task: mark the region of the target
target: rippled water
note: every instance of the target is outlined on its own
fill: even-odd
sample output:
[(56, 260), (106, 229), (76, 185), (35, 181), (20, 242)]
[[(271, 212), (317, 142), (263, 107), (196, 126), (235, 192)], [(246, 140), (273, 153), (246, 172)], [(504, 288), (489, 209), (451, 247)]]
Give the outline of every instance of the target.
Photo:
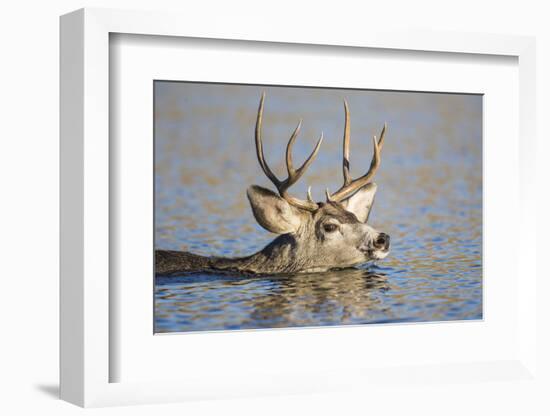
[(157, 248), (184, 250), (204, 255), (242, 256), (259, 250), (275, 237), (256, 224), (247, 202), (245, 190), (251, 183), (273, 188), (257, 164), (253, 141), (254, 122), (261, 90), (267, 92), (264, 120), (264, 146), (268, 161), (281, 177), (285, 171), (283, 159), (286, 143), (299, 118), (304, 118), (304, 125), (295, 147), (295, 160), (300, 161), (306, 157), (322, 129), (326, 137), (318, 158), (292, 192), (304, 198), (307, 185), (312, 185), (314, 198), (322, 201), (325, 186), (335, 191), (341, 184), (341, 139), (343, 128), (342, 98), (349, 99), (352, 132), (351, 171), (356, 177), (368, 168), (372, 152), (370, 137), (378, 133), (385, 120), (389, 127), (380, 170), (376, 177), (378, 189), (375, 205), (369, 220), (372, 226), (391, 235), (392, 251), (384, 261), (361, 268), (323, 273), (286, 276), (240, 276), (196, 274), (156, 279), (155, 302), (155, 332), (164, 332), (355, 324), (390, 322), (480, 319), (482, 315), (482, 222), (481, 137), (482, 97), (475, 95), (290, 88), (157, 82), (155, 88), (155, 237)]

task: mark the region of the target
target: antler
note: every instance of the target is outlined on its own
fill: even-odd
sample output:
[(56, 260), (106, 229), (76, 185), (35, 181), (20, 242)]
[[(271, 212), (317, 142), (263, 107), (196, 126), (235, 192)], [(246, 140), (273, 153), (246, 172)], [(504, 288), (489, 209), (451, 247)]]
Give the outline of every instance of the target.
[(262, 121), (265, 93), (262, 93), (256, 122), (255, 135), (256, 150), (259, 163), (266, 175), (276, 187), (281, 197), (291, 204), (299, 208), (305, 209), (309, 211), (314, 211), (318, 209), (318, 205), (311, 199), (310, 191), (308, 189), (308, 200), (301, 200), (291, 196), (287, 192), (289, 188), (299, 180), (316, 157), (323, 139), (322, 133), (313, 151), (299, 169), (294, 169), (292, 158), (292, 150), (293, 146), (301, 127), (302, 121), (301, 119), (291, 136), (286, 149), (286, 163), (288, 175), (287, 179), (282, 181), (278, 179), (266, 163), (263, 151), (261, 132), (262, 128)]
[(380, 165), (380, 153), (382, 149), (387, 128), (387, 124), (385, 123), (378, 141), (374, 135), (373, 138), (374, 154), (368, 172), (364, 175), (354, 180), (350, 177), (349, 166), (350, 166), (349, 159), (350, 129), (350, 119), (348, 105), (344, 99), (345, 121), (343, 141), (343, 169), (344, 183), (342, 187), (332, 195), (329, 192), (327, 188), (326, 192), (327, 200), (339, 202), (351, 195), (370, 182)]

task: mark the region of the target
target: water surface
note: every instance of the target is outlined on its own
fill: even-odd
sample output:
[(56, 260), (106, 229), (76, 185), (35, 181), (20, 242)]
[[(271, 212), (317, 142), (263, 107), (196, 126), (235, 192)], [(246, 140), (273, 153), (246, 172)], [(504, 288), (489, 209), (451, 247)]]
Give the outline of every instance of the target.
[(280, 177), (285, 175), (284, 154), (287, 141), (299, 118), (303, 118), (303, 128), (295, 146), (295, 159), (298, 164), (308, 155), (321, 131), (326, 135), (318, 158), (291, 192), (303, 199), (308, 185), (312, 186), (314, 199), (322, 201), (325, 187), (335, 190), (341, 186), (341, 141), (343, 129), (343, 97), (348, 100), (351, 112), (351, 170), (354, 177), (363, 174), (368, 168), (372, 154), (371, 136), (379, 132), (385, 120), (390, 125), (377, 178), (378, 192), (369, 222), (374, 228), (392, 235), (392, 251), (385, 260), (359, 268), (324, 273), (287, 276), (240, 276), (197, 274), (155, 279), (155, 332), (170, 332), (377, 323), (480, 319), (482, 315), (482, 215), (481, 138), (482, 98), (478, 95), (440, 94), (378, 91), (365, 91), (155, 82), (155, 243), (157, 248), (183, 250), (204, 255), (242, 256), (260, 250), (275, 237), (256, 224), (246, 198), (246, 188), (253, 183), (274, 189), (257, 164), (254, 145), (254, 123), (261, 90), (268, 92), (264, 114), (264, 148), (268, 162)]

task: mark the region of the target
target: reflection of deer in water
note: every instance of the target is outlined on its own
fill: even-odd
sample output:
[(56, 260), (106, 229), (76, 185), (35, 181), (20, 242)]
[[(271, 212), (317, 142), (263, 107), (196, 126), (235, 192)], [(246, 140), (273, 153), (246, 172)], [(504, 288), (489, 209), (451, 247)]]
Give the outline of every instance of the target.
[(321, 280), (318, 274), (301, 273), (273, 280), (273, 285), (268, 294), (250, 298), (251, 315), (249, 319), (253, 322), (268, 322), (270, 327), (279, 327), (319, 325), (318, 315), (326, 322), (342, 324), (359, 323), (375, 320), (388, 315), (387, 305), (380, 300), (380, 294), (391, 289), (385, 274), (375, 273), (360, 269), (347, 269), (324, 272)]
[(206, 257), (180, 251), (157, 250), (155, 254), (156, 274), (173, 274), (198, 271), (231, 271), (251, 273), (277, 273), (318, 272), (338, 268), (352, 267), (366, 262), (385, 258), (389, 252), (390, 237), (386, 234), (375, 230), (366, 223), (374, 200), (377, 185), (371, 181), (380, 164), (380, 155), (386, 130), (385, 125), (379, 139), (373, 138), (374, 154), (368, 172), (355, 180), (350, 177), (349, 166), (350, 120), (348, 105), (344, 100), (345, 120), (343, 143), (343, 169), (344, 183), (341, 188), (332, 194), (326, 189), (326, 202), (314, 203), (309, 189), (307, 200), (301, 200), (288, 194), (288, 189), (299, 180), (316, 157), (322, 141), (322, 135), (311, 154), (299, 169), (295, 169), (292, 160), (292, 149), (301, 126), (301, 121), (292, 134), (286, 149), (286, 161), (288, 176), (283, 182), (277, 178), (265, 161), (261, 136), (265, 93), (261, 98), (257, 117), (255, 135), (256, 150), (259, 163), (266, 175), (277, 188), (279, 195), (265, 188), (255, 185), (248, 188), (247, 193), (254, 216), (260, 225), (269, 231), (280, 235), (262, 250), (250, 256), (238, 258)]
[[(178, 311), (184, 314), (197, 311), (186, 302), (174, 297), (174, 288), (182, 289), (184, 293), (189, 293), (183, 289), (192, 286), (191, 292), (197, 296), (199, 291), (214, 287), (217, 293), (231, 293), (234, 300), (238, 298), (240, 306), (235, 309), (230, 305), (221, 305), (217, 302), (204, 304), (201, 311), (208, 315), (209, 308), (216, 308), (220, 326), (225, 325), (229, 320), (236, 324), (240, 318), (239, 328), (279, 327), (363, 323), (377, 321), (393, 316), (392, 307), (383, 300), (384, 293), (392, 289), (387, 276), (383, 273), (359, 268), (349, 268), (342, 270), (333, 270), (323, 273), (321, 279), (319, 273), (303, 273), (260, 276), (225, 276), (213, 274), (202, 274), (171, 276), (159, 276), (156, 281), (158, 298), (173, 302)], [(244, 316), (241, 313), (244, 308), (247, 312)], [(251, 290), (256, 294), (250, 297)], [(164, 285), (168, 285), (165, 291)]]

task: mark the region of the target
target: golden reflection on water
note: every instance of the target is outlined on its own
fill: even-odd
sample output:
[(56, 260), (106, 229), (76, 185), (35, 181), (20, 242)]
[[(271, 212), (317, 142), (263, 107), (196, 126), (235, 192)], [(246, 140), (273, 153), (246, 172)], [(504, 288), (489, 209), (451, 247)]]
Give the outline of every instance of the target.
[[(256, 328), (259, 321), (271, 327), (304, 326), (346, 324), (378, 319), (385, 319), (390, 312), (378, 294), (391, 288), (386, 276), (362, 270), (326, 272), (321, 280), (317, 274), (303, 274), (288, 276), (275, 276), (260, 278), (215, 278), (211, 276), (192, 275), (174, 280), (165, 277), (157, 292), (157, 300), (163, 305), (157, 312), (157, 321), (169, 321), (175, 316), (188, 316), (195, 320), (211, 321), (214, 325), (231, 317), (235, 303), (239, 304), (240, 309), (246, 310), (246, 318), (235, 323), (239, 328)], [(196, 296), (185, 302), (180, 301), (180, 290), (186, 293), (188, 289), (205, 286), (205, 296)], [(214, 300), (208, 292), (214, 281), (218, 298), (214, 312), (210, 302)], [(181, 287), (179, 283), (184, 283), (185, 287)], [(158, 332), (163, 332), (162, 325)]]
[(292, 191), (303, 198), (308, 185), (312, 185), (314, 197), (321, 201), (325, 187), (335, 190), (341, 183), (341, 138), (343, 126), (342, 98), (350, 102), (352, 135), (351, 171), (355, 177), (367, 169), (372, 152), (370, 139), (387, 120), (389, 129), (382, 157), (382, 165), (376, 179), (379, 188), (370, 222), (374, 227), (392, 236), (392, 251), (386, 260), (365, 270), (345, 270), (321, 274), (280, 277), (266, 276), (254, 277), (195, 275), (156, 281), (156, 330), (160, 332), (296, 326), (335, 325), (356, 323), (466, 319), (480, 319), (482, 309), (482, 262), (481, 97), (472, 95), (409, 93), (192, 84), (156, 82), (155, 135), (155, 234), (156, 248), (185, 250), (204, 255), (244, 255), (257, 251), (275, 237), (256, 225), (244, 192), (251, 183), (271, 187), (258, 166), (253, 143), (254, 120), (261, 91), (267, 91), (264, 127), (265, 152), (269, 163), (281, 177), (284, 172), (284, 150), (289, 136), (299, 118), (304, 118), (303, 128), (295, 146), (295, 158), (298, 162), (307, 156), (321, 130), (326, 134), (319, 157)]

